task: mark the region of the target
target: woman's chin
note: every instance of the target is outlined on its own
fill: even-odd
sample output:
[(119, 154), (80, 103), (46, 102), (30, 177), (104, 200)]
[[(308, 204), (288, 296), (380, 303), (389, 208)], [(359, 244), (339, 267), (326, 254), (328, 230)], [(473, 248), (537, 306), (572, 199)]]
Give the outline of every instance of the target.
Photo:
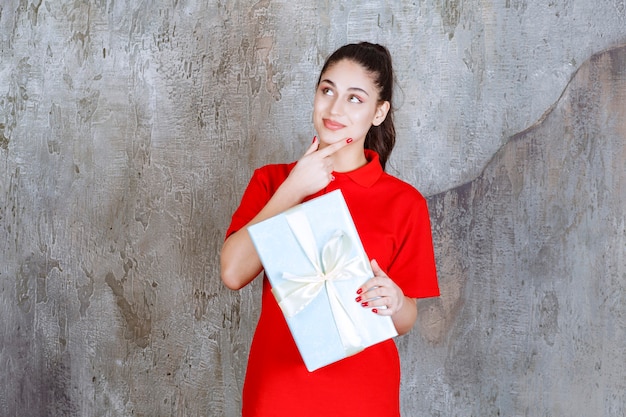
[(333, 144), (341, 141), (347, 139), (345, 136), (338, 133), (324, 133), (322, 134), (318, 134), (318, 138), (320, 141), (320, 145), (325, 146)]

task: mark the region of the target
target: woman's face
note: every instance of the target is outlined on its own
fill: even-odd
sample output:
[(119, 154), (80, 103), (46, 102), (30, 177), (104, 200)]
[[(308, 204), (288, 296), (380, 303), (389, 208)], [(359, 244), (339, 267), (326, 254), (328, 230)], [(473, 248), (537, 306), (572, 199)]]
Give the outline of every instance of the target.
[(389, 102), (379, 103), (379, 96), (378, 89), (371, 75), (360, 65), (351, 60), (345, 59), (332, 65), (323, 73), (314, 98), (313, 123), (322, 145), (326, 145), (350, 138), (354, 141), (363, 141), (368, 131), (372, 125), (379, 125), (385, 118), (389, 108)]

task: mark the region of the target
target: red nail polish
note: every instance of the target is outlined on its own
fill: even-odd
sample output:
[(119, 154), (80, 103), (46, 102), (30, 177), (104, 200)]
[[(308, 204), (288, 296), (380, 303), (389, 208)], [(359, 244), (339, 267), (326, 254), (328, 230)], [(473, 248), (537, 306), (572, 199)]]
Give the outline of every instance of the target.
[(364, 291), (360, 288), (359, 288), (356, 293), (359, 294), (360, 294)]
[(346, 139), (347, 144), (348, 143), (350, 143), (354, 140), (351, 138), (350, 138)]
[(372, 309), (373, 314), (374, 313), (378, 313), (378, 311), (375, 307), (374, 309)]
[(366, 307), (368, 306), (368, 302), (363, 302), (362, 301), (361, 306)]
[(317, 139), (317, 138), (318, 137), (314, 136), (312, 143), (315, 143)]
[(356, 302), (360, 302), (362, 298), (363, 297), (359, 296), (355, 299)]

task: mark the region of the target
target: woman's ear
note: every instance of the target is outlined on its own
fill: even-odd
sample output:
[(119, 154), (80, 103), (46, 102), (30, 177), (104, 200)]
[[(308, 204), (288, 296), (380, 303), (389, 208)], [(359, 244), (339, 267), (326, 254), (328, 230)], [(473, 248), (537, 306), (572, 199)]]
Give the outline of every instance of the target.
[(387, 101), (385, 101), (378, 105), (374, 118), (372, 122), (372, 125), (377, 126), (379, 126), (385, 119), (390, 109), (390, 103)]

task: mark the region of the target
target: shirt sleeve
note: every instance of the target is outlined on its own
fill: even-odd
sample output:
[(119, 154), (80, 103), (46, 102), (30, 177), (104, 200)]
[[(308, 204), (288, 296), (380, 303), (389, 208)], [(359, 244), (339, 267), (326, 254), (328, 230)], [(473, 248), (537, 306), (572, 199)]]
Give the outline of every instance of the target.
[(226, 239), (228, 237), (242, 228), (256, 216), (270, 198), (265, 196), (267, 195), (263, 179), (263, 172), (258, 168), (254, 173), (245, 190), (242, 196), (239, 206), (233, 214), (230, 225), (226, 233)]
[(276, 190), (288, 175), (291, 169), (294, 164), (282, 164), (278, 165), (268, 165), (255, 170), (249, 183), (242, 196), (240, 204), (232, 216), (231, 223), (226, 233), (226, 238), (241, 229), (255, 217), (260, 212), (270, 199)]
[(426, 200), (420, 194), (418, 200), (406, 205), (405, 221), (400, 224), (398, 232), (401, 237), (396, 255), (389, 267), (388, 274), (402, 289), (406, 296), (413, 298), (435, 297), (440, 295), (437, 277), (429, 214)]

